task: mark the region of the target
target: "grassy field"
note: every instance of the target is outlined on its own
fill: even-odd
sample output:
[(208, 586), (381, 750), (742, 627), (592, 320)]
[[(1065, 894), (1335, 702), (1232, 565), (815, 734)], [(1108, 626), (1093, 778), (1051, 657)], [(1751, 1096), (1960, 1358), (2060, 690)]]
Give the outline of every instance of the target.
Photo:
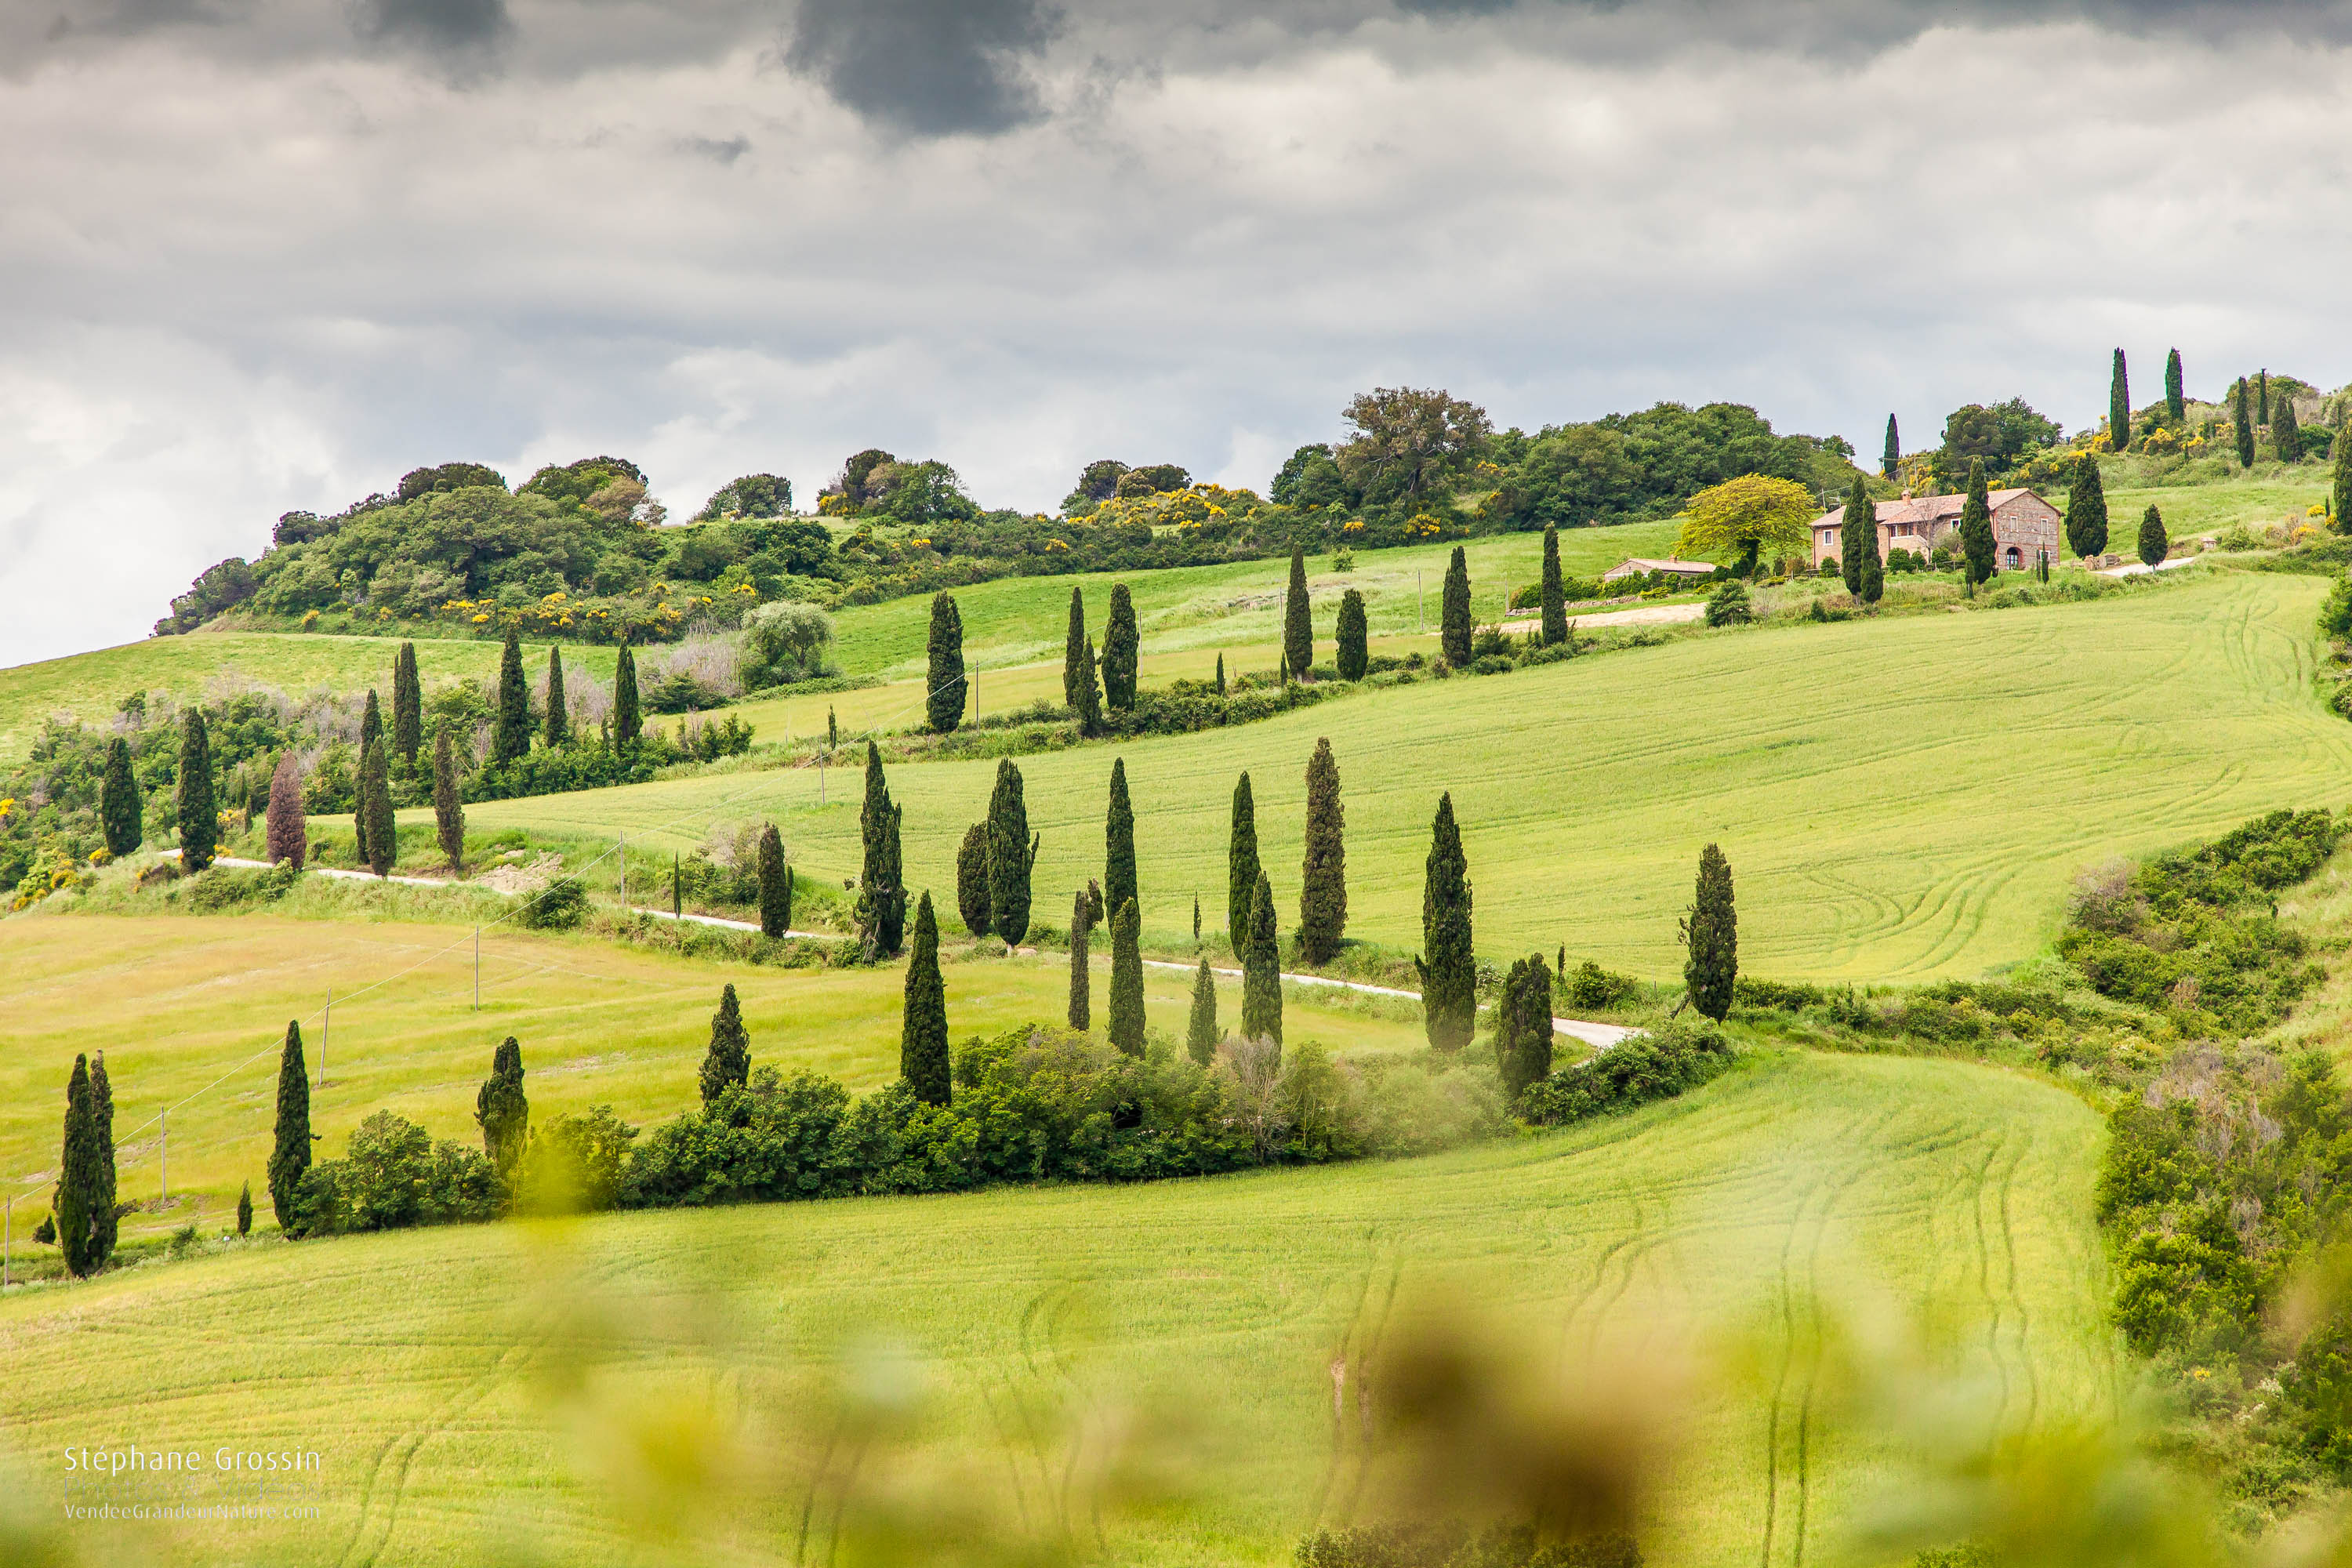
[[(1452, 791), (1475, 880), (1478, 944), (1489, 960), (1556, 946), (1654, 979), (1679, 973), (1675, 931), (1701, 845), (1722, 842), (1738, 879), (1743, 968), (1789, 978), (1877, 980), (1969, 976), (2031, 955), (2053, 931), (2071, 879), (2085, 866), (2216, 831), (2275, 805), (2340, 805), (2352, 765), (2352, 730), (2313, 696), (2319, 578), (2239, 574), (2090, 604), (1756, 629), (1478, 679), (1423, 682), (1239, 728), (1123, 747), (1137, 812), (1146, 931), (1189, 934), (1192, 895), (1222, 928), (1229, 802), (1236, 773), (1252, 772), (1262, 850), (1287, 930), (1297, 903), (1305, 763), (1318, 735), (1334, 742), (1347, 809), (1350, 933), (1416, 947), (1430, 817), (1440, 790)], [(832, 878), (856, 873), (857, 773), (833, 769), (823, 808), (814, 769), (729, 774), (471, 807), (469, 823), (581, 836), (625, 831), (640, 847), (698, 843), (714, 823), (773, 817), (802, 869)], [(1108, 748), (1023, 758), (1031, 825), (1044, 835), (1034, 881), (1045, 910), (1100, 868)], [(993, 763), (897, 766), (909, 885), (950, 894), (961, 835), (985, 810)]]
[[(1412, 1307), (1460, 1294), (1523, 1326), (1562, 1377), (1596, 1360), (1619, 1373), (1702, 1358), (1678, 1461), (1658, 1470), (1643, 1543), (1653, 1564), (1795, 1563), (1825, 1558), (1863, 1500), (1905, 1473), (1885, 1439), (1836, 1418), (1821, 1348), (1841, 1315), (1883, 1304), (1939, 1321), (2012, 1423), (2095, 1419), (2113, 1411), (2124, 1373), (2099, 1317), (2103, 1268), (2089, 1202), (2101, 1128), (2079, 1100), (2026, 1078), (1952, 1063), (1787, 1055), (1631, 1118), (1426, 1160), (1128, 1188), (1077, 1188), (606, 1217), (556, 1233), (510, 1225), (247, 1248), (0, 1302), (0, 1379), (10, 1388), (7, 1444), (39, 1461), (11, 1491), (45, 1513), (59, 1499), (61, 1447), (310, 1448), (323, 1455), (317, 1520), (160, 1525), (148, 1543), (175, 1564), (789, 1562), (829, 1373), (844, 1346), (905, 1346), (884, 1388), (915, 1389), (916, 1436), (864, 1451), (864, 1497), (938, 1471), (963, 1507), (995, 1499), (1045, 1534), (1065, 1524), (1102, 1561), (1143, 1564), (1285, 1563), (1303, 1529), (1345, 1521), (1357, 1444), (1332, 1418), (1332, 1361), (1360, 1353)], [(1064, 1420), (1087, 1434), (1172, 1428), (1188, 1465), (1176, 1500), (1092, 1512), (1091, 1458)], [(1746, 1346), (1744, 1376), (1707, 1371), (1727, 1337)]]

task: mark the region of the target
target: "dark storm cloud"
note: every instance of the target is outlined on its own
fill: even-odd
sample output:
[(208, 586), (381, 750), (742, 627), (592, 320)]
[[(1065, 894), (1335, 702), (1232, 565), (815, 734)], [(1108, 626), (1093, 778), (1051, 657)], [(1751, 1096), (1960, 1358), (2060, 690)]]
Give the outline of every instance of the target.
[(1039, 119), (1044, 110), (1024, 68), (1043, 53), (1061, 27), (1061, 16), (1033, 0), (805, 0), (793, 21), (785, 58), (789, 68), (819, 81), (835, 99), (879, 126), (919, 136), (999, 132)]
[(500, 41), (513, 27), (504, 0), (360, 0), (354, 10), (353, 27), (363, 38), (408, 44), (440, 52), (475, 51)]

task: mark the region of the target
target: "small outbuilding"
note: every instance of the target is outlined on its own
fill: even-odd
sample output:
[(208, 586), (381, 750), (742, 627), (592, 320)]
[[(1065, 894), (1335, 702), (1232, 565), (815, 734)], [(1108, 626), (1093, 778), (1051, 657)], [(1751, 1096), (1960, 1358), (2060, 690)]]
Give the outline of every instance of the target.
[(1660, 573), (1698, 579), (1711, 576), (1717, 569), (1711, 563), (1701, 562), (1685, 562), (1671, 557), (1664, 560), (1630, 558), (1601, 574), (1601, 581), (1608, 582)]
[[(2032, 569), (2043, 552), (2053, 563), (2062, 558), (2062, 518), (2060, 512), (2030, 489), (1992, 489), (1988, 496), (1998, 571)], [(1900, 548), (1924, 557), (1958, 530), (1966, 498), (1958, 493), (1916, 498), (1906, 490), (1898, 500), (1874, 503), (1881, 559)], [(1812, 522), (1814, 565), (1841, 558), (1844, 508), (1839, 507)]]

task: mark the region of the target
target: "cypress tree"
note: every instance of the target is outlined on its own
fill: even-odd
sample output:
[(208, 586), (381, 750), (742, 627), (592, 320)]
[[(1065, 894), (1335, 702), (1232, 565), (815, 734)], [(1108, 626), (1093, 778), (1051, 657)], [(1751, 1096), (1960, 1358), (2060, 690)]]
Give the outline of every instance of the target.
[(942, 734), (951, 733), (960, 724), (969, 698), (960, 613), (952, 596), (943, 591), (935, 595), (931, 605), (928, 645), (927, 720), (932, 731)]
[(365, 851), (368, 864), (379, 878), (387, 878), (396, 858), (397, 841), (384, 742), (378, 738), (362, 755), (360, 781), (361, 808), (365, 820)]
[(1327, 737), (1319, 739), (1307, 768), (1307, 802), (1301, 899), (1297, 940), (1301, 957), (1309, 966), (1326, 964), (1339, 952), (1347, 920), (1343, 807), (1337, 763)]
[(1103, 885), (1106, 907), (1114, 912), (1127, 903), (1140, 899), (1134, 837), (1134, 817), (1122, 759), (1115, 759), (1110, 782), (1106, 829), (1106, 863)]
[(1029, 830), (1021, 771), (1009, 758), (1000, 762), (989, 811), (990, 929), (1009, 946), (1017, 946), (1028, 931), (1032, 908), (1032, 872), (1041, 839)]
[(2276, 453), (2281, 463), (2300, 464), (2303, 455), (2299, 423), (2291, 395), (2282, 394), (2271, 421)]
[(792, 916), (793, 894), (792, 879), (779, 829), (770, 822), (760, 837), (757, 857), (757, 876), (761, 933), (770, 939), (782, 939), (789, 933)]
[(2165, 390), (2168, 411), (2171, 418), (2177, 422), (2185, 418), (2185, 399), (2180, 355), (2178, 348), (2168, 351), (2165, 377)]
[(133, 771), (128, 740), (119, 735), (109, 740), (100, 794), (100, 820), (106, 847), (110, 855), (119, 858), (137, 849), (142, 840), (142, 802)]
[(182, 867), (189, 872), (199, 872), (211, 866), (218, 845), (218, 810), (214, 789), (207, 729), (201, 710), (193, 706), (186, 710), (175, 790), (175, 810), (182, 848)]
[(1139, 952), (1139, 913), (1135, 900), (1131, 898), (1118, 907), (1112, 920), (1112, 968), (1107, 1033), (1111, 1044), (1128, 1056), (1140, 1058), (1144, 1053), (1145, 1022), (1142, 966)]
[(984, 938), (991, 930), (989, 876), (989, 829), (985, 820), (972, 824), (961, 842), (957, 858), (957, 893), (959, 915), (973, 938)]
[(620, 648), (617, 658), (614, 690), (614, 732), (617, 743), (624, 748), (634, 747), (641, 736), (642, 717), (635, 662), (632, 649), (625, 644)]
[(1544, 646), (1559, 646), (1567, 642), (1569, 635), (1563, 577), (1559, 560), (1558, 530), (1555, 524), (1547, 524), (1543, 541), (1540, 593), (1541, 616), (1541, 639)]
[(1454, 668), (1467, 668), (1471, 661), (1472, 628), (1470, 586), (1465, 549), (1459, 545), (1454, 549), (1443, 585), (1441, 635), (1442, 655)]
[(2332, 478), (2330, 500), (2331, 523), (2339, 534), (2352, 533), (2352, 422), (2347, 422), (2334, 432), (2332, 446)]
[(2119, 347), (2113, 351), (2109, 406), (2109, 431), (2112, 448), (2119, 454), (2126, 449), (2130, 437), (2130, 405), (2125, 352)]
[(1863, 589), (1865, 560), (1877, 556), (1877, 538), (1874, 506), (1870, 498), (1865, 478), (1857, 473), (1851, 486), (1843, 510), (1840, 537), (1842, 579), (1850, 595), (1861, 598)]
[(1555, 1038), (1551, 1013), (1552, 974), (1541, 953), (1515, 962), (1507, 978), (1496, 1009), (1496, 1042), (1497, 1071), (1506, 1102), (1515, 1100), (1526, 1088), (1549, 1075)]
[(1733, 999), (1737, 971), (1737, 925), (1731, 871), (1719, 846), (1710, 843), (1702, 851), (1693, 906), (1681, 922), (1680, 935), (1686, 948), (1685, 984), (1692, 1006), (1702, 1015), (1720, 1023), (1726, 1016)]
[(735, 988), (730, 982), (724, 986), (718, 1012), (713, 1016), (709, 1043), (698, 1074), (701, 1100), (707, 1105), (718, 1099), (728, 1088), (743, 1088), (748, 1082), (750, 1065), (748, 1031), (741, 1021), (740, 1005)]
[(875, 931), (879, 952), (894, 955), (904, 949), (908, 904), (903, 870), (902, 829), (904, 807), (892, 801), (883, 828), (880, 844), (880, 886), (887, 894), (877, 902)]
[(241, 1237), (249, 1235), (252, 1224), (253, 1211), (249, 1179), (242, 1184), (236, 1212), (236, 1234)]
[(2152, 503), (2147, 510), (2139, 530), (2137, 542), (2138, 554), (2142, 562), (2153, 569), (2168, 557), (2168, 536), (2158, 507)]
[(1335, 662), (1339, 679), (1351, 681), (1361, 681), (1369, 671), (1368, 619), (1365, 602), (1360, 592), (1353, 587), (1345, 590), (1337, 616)]
[(1102, 695), (1097, 682), (1094, 650), (1090, 639), (1082, 646), (1076, 711), (1080, 735), (1090, 738), (1099, 736), (1104, 731)]
[(1250, 1039), (1270, 1039), (1278, 1046), (1283, 1040), (1282, 998), (1280, 985), (1278, 942), (1273, 898), (1268, 881), (1261, 870), (1255, 888), (1246, 951), (1243, 959), (1242, 1035)]
[(87, 1276), (97, 1268), (93, 1232), (93, 1170), (96, 1159), (95, 1132), (87, 1056), (78, 1054), (69, 1079), (58, 1181), (53, 1205), (58, 1245), (64, 1255), (65, 1268), (75, 1277)]
[(1197, 890), (1192, 897), (1192, 936), (1197, 948), (1202, 935), (1202, 907)]
[(416, 657), (413, 642), (404, 642), (396, 653), (394, 669), (394, 714), (393, 726), (394, 750), (405, 765), (415, 767), (422, 743), (422, 696)]
[(1900, 452), (1897, 422), (1895, 414), (1890, 413), (1887, 419), (1882, 455), (1882, 477), (1891, 479), (1896, 477), (1899, 468)]
[(437, 841), (454, 874), (463, 874), (464, 814), (457, 779), (452, 741), (446, 727), (436, 737), (434, 801)]
[(1239, 776), (1233, 797), (1229, 846), (1228, 940), (1237, 958), (1244, 955), (1248, 938), (1255, 890), (1260, 873), (1252, 790), (1247, 772)]
[(896, 954), (903, 942), (906, 899), (900, 878), (899, 810), (890, 797), (877, 743), (869, 737), (860, 821), (863, 849), (856, 917), (871, 957)]
[(1313, 663), (1313, 638), (1309, 600), (1302, 545), (1295, 543), (1290, 563), (1286, 597), (1282, 642), (1283, 660), (1293, 676), (1304, 681)]
[(382, 731), (375, 690), (372, 689), (368, 693), (360, 730), (358, 774), (355, 781), (353, 803), (355, 834), (354, 857), (356, 865), (370, 867), (373, 863), (369, 836), (373, 820), (373, 804), (369, 791), (368, 756), (380, 741)]
[(1214, 680), (1214, 688), (1217, 695), (1223, 698), (1227, 693), (1226, 679), (1223, 657), (1221, 651), (1216, 659)]
[(1882, 599), (1884, 589), (1884, 561), (1877, 549), (1874, 547), (1864, 551), (1861, 562), (1861, 585), (1859, 597), (1866, 605), (1874, 606)]
[(510, 1183), (528, 1142), (529, 1107), (524, 1089), (524, 1069), (518, 1039), (510, 1035), (495, 1050), (491, 1072), (477, 1091), (477, 1121), (482, 1134), (485, 1152), (503, 1181)]
[(2235, 386), (2234, 434), (2236, 453), (2242, 467), (2251, 468), (2254, 460), (2255, 451), (2253, 423), (2250, 403), (2251, 393), (2245, 379), (2241, 377)]
[(1433, 1048), (1455, 1052), (1471, 1040), (1475, 1024), (1476, 975), (1473, 932), (1473, 890), (1449, 794), (1442, 795), (1433, 826), (1433, 842), (1425, 865), (1423, 954), (1415, 960), (1422, 982), (1426, 1034)]
[(1989, 581), (1996, 570), (1996, 542), (1991, 525), (1986, 480), (1981, 459), (1971, 458), (1966, 499), (1958, 526), (1964, 560), (1966, 579), (1971, 585)]
[(1203, 956), (1199, 961), (1193, 983), (1186, 1039), (1188, 1054), (1199, 1065), (1206, 1067), (1212, 1062), (1221, 1037), (1217, 1022), (1214, 982), (1207, 958)]
[(510, 632), (503, 647), (496, 703), (490, 760), (494, 765), (509, 763), (529, 752), (531, 729), (527, 689), (518, 637)]
[(1131, 710), (1136, 701), (1139, 667), (1139, 629), (1129, 590), (1124, 583), (1113, 585), (1101, 656), (1100, 673), (1104, 701), (1114, 710)]
[(946, 1106), (951, 1102), (952, 1086), (944, 991), (938, 956), (939, 932), (929, 890), (924, 891), (917, 908), (912, 953), (905, 976), (902, 1023), (902, 1077), (917, 1099), (930, 1105)]
[(2108, 537), (2108, 519), (2101, 478), (2095, 457), (2087, 454), (2076, 463), (2071, 479), (2065, 530), (2070, 547), (2083, 559), (2095, 558), (2105, 552)]
[(1066, 639), (1064, 679), (1066, 705), (1075, 712), (1082, 707), (1081, 691), (1082, 681), (1091, 683), (1092, 674), (1088, 653), (1091, 644), (1087, 632), (1082, 588), (1073, 586)]
[(277, 1089), (273, 1151), (265, 1171), (276, 1218), (283, 1233), (296, 1235), (295, 1204), (299, 1183), (311, 1162), (310, 1097), (299, 1021), (289, 1021), (282, 1053)]
[(1075, 893), (1070, 930), (1070, 970), (1066, 1016), (1069, 1028), (1082, 1032), (1090, 1028), (1090, 951), (1091, 910), (1087, 892), (1083, 889)]
[(2266, 368), (2258, 372), (2256, 380), (2258, 403), (2257, 424), (2267, 426), (2272, 422), (2272, 411)]
[(280, 757), (272, 773), (266, 816), (266, 854), (271, 864), (289, 863), (299, 868), (307, 860), (307, 831), (299, 763), (290, 751)]
[(546, 677), (547, 690), (543, 743), (552, 750), (568, 744), (572, 736), (568, 718), (568, 704), (560, 646), (551, 645)]
[(362, 752), (383, 736), (383, 726), (378, 691), (371, 688), (366, 696), (360, 730), (359, 742)]
[(115, 1249), (118, 1229), (118, 1178), (113, 1134), (113, 1102), (102, 1052), (94, 1056), (89, 1071), (92, 1153), (89, 1173), (90, 1210), (90, 1252), (94, 1267), (102, 1268)]

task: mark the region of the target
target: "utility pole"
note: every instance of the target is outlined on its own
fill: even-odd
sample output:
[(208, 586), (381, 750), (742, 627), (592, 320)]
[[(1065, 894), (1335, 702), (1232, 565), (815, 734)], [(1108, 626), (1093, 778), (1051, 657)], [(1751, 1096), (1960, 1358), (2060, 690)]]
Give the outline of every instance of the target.
[(13, 1238), (13, 1212), (14, 1194), (9, 1194), (5, 1202), (5, 1210), (0, 1210), (0, 1292), (5, 1292), (9, 1284), (9, 1267)]
[(618, 858), (619, 864), (617, 883), (620, 900), (625, 912), (627, 908), (625, 849), (625, 832), (619, 837)]
[(328, 1058), (331, 1027), (331, 988), (328, 989), (321, 1032), (320, 1053), (320, 1084), (322, 1089), (330, 1082), (327, 1076)]
[(480, 990), (480, 956), (479, 944), (480, 928), (478, 923), (474, 935), (474, 1010), (478, 1012), (480, 1005), (479, 995)]
[(161, 1194), (164, 1199), (168, 1199), (168, 1110), (159, 1113)]

